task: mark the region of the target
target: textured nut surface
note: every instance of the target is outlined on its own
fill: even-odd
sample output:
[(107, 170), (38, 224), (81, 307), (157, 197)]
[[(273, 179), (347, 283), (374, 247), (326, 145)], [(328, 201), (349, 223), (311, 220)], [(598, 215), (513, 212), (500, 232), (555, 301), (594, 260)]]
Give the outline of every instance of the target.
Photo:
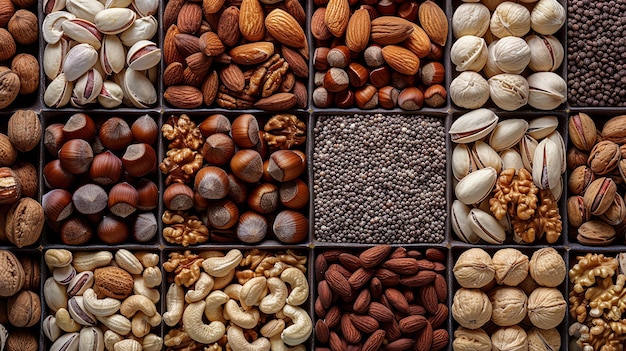
[(0, 286), (0, 297), (8, 297), (13, 295), (21, 289), (25, 280), (23, 267), (15, 255), (7, 250), (0, 250), (0, 281), (6, 282)]
[(132, 293), (134, 280), (132, 276), (127, 272), (120, 268), (109, 266), (110, 267), (99, 268), (94, 271), (94, 289), (99, 294), (118, 299), (123, 299), (127, 297)]

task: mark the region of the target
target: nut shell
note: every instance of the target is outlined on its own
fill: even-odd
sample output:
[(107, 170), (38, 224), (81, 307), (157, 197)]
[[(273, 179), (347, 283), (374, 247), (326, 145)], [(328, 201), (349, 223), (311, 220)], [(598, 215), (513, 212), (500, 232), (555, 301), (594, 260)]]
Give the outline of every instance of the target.
[(7, 297), (12, 296), (20, 290), (24, 284), (25, 276), (23, 268), (20, 262), (14, 254), (7, 250), (0, 250), (0, 281), (5, 282), (0, 287), (0, 297)]
[(25, 290), (12, 297), (8, 301), (8, 312), (9, 322), (14, 326), (19, 328), (26, 327), (31, 327), (35, 325), (39, 322), (41, 315), (41, 304), (39, 295), (32, 291)]
[(524, 280), (528, 274), (529, 264), (528, 256), (524, 255), (518, 250), (510, 248), (499, 250), (495, 253), (492, 260), (494, 265), (496, 282), (501, 285), (516, 286)]
[(495, 269), (492, 260), (488, 253), (482, 249), (478, 248), (472, 248), (463, 252), (456, 261), (453, 271), (455, 278), (460, 285), (465, 288), (480, 288), (490, 283), (494, 279)]
[(122, 300), (131, 295), (133, 290), (134, 279), (127, 271), (117, 267), (109, 266), (107, 267), (99, 268), (94, 271), (94, 289), (98, 294), (117, 299)]
[(567, 270), (562, 256), (553, 248), (543, 248), (534, 252), (530, 260), (529, 267), (529, 272), (532, 278), (540, 285), (548, 287), (556, 287), (564, 281)]
[(452, 306), (452, 317), (462, 326), (469, 329), (476, 329), (481, 327), (491, 319), (492, 313), (492, 305), (487, 295), (482, 291), (478, 289), (471, 289), (461, 288), (455, 293)]

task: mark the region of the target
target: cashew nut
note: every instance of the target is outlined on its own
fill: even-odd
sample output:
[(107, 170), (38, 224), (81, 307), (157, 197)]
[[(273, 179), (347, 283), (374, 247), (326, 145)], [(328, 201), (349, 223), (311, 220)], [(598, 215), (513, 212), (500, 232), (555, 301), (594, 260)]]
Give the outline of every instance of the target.
[(150, 288), (146, 285), (144, 278), (141, 276), (134, 276), (134, 281), (133, 290), (134, 294), (141, 295), (146, 297), (151, 300), (155, 304), (159, 302), (160, 298), (160, 293), (158, 289)]
[(156, 306), (151, 300), (146, 297), (142, 295), (131, 295), (122, 302), (120, 309), (121, 314), (126, 317), (130, 318), (138, 311), (143, 312), (146, 316), (151, 317), (155, 315), (156, 311)]
[(260, 300), (265, 296), (264, 292), (266, 293), (267, 280), (264, 276), (261, 276), (250, 279), (242, 286), (239, 295), (242, 305), (250, 306), (257, 305)]
[(224, 293), (225, 293), (232, 299), (236, 300), (240, 300), (240, 293), (242, 286), (242, 285), (235, 283), (231, 284), (230, 284), (223, 289)]
[(143, 266), (137, 257), (128, 250), (124, 249), (119, 249), (115, 254), (115, 261), (119, 267), (125, 270), (131, 274), (141, 274), (143, 270)]
[(74, 332), (78, 332), (82, 327), (82, 326), (72, 319), (68, 311), (64, 308), (59, 308), (55, 315), (57, 326), (62, 330), (68, 333)]
[(277, 335), (270, 338), (271, 351), (306, 351), (306, 347), (305, 346), (300, 344), (290, 348), (286, 346), (279, 335)]
[(311, 319), (305, 310), (301, 308), (287, 304), (283, 308), (283, 313), (292, 320), (293, 324), (284, 329), (284, 330), (281, 334), (281, 338), (284, 343), (290, 346), (301, 344), (307, 340), (311, 334), (313, 328)]
[(133, 316), (131, 323), (131, 331), (135, 336), (140, 338), (146, 336), (150, 331), (154, 327), (158, 326), (161, 322), (161, 318), (160, 314), (156, 313), (151, 317), (149, 317), (140, 311)]
[(264, 297), (259, 305), (260, 311), (266, 314), (273, 314), (281, 310), (285, 304), (287, 300), (288, 293), (288, 289), (285, 283), (279, 278), (275, 277), (267, 278), (267, 285), (269, 289), (270, 293)]
[(226, 324), (226, 320), (223, 315), (223, 310), (222, 305), (229, 301), (229, 296), (221, 290), (217, 290), (210, 293), (205, 299), (206, 305), (205, 309), (204, 314), (209, 321), (219, 321)]
[(212, 277), (208, 273), (202, 272), (199, 278), (196, 282), (193, 290), (188, 290), (185, 296), (185, 301), (188, 303), (192, 303), (204, 299), (209, 293), (213, 287), (214, 281)]
[(259, 310), (256, 308), (252, 308), (246, 311), (242, 310), (235, 300), (231, 299), (225, 304), (224, 312), (233, 323), (245, 329), (251, 329), (257, 326), (260, 316)]
[(285, 326), (285, 323), (283, 319), (275, 319), (268, 321), (260, 330), (261, 335), (262, 335), (268, 338), (272, 338), (274, 336), (280, 336), (280, 333), (284, 330)]
[(182, 316), (184, 307), (184, 291), (182, 287), (175, 284), (176, 283), (171, 283), (168, 289), (166, 296), (166, 311), (163, 315), (163, 320), (168, 326), (172, 327), (176, 325), (180, 320)]
[(106, 316), (111, 315), (115, 313), (119, 310), (121, 305), (120, 301), (109, 297), (102, 299), (98, 299), (96, 293), (93, 289), (89, 288), (83, 294), (83, 304), (86, 310), (96, 316)]
[(291, 292), (287, 298), (287, 303), (294, 306), (298, 306), (304, 303), (308, 299), (309, 291), (309, 286), (306, 277), (303, 272), (296, 268), (292, 267), (286, 269), (281, 273), (280, 277), (282, 280), (290, 285), (292, 289)]
[(159, 256), (156, 254), (143, 251), (139, 251), (141, 252), (135, 252), (134, 256), (135, 255), (145, 268), (154, 267), (159, 263)]
[(226, 276), (222, 277), (214, 277), (214, 281), (213, 290), (222, 289), (230, 284), (230, 283), (235, 275), (235, 268), (234, 268), (229, 272), (228, 272)]
[(124, 338), (120, 335), (111, 330), (107, 330), (104, 334), (104, 340), (105, 348), (109, 351), (113, 351), (115, 343), (119, 342), (120, 341)]
[(270, 351), (270, 342), (266, 337), (261, 337), (255, 340), (251, 343), (248, 342), (244, 335), (242, 328), (236, 325), (231, 325), (228, 329), (227, 335), (228, 339), (228, 344), (233, 351)]
[(155, 334), (151, 333), (144, 337), (142, 343), (143, 351), (159, 351), (162, 349), (163, 343), (163, 339)]
[(232, 249), (223, 257), (211, 257), (207, 258), (203, 261), (202, 266), (207, 273), (214, 277), (223, 277), (227, 275), (232, 270), (237, 267), (243, 258), (241, 251), (237, 249)]
[(159, 268), (155, 267), (146, 267), (142, 274), (144, 280), (147, 287), (152, 288), (156, 287), (160, 285), (162, 281), (162, 276), (161, 271)]
[(212, 343), (220, 339), (225, 333), (225, 326), (222, 322), (216, 321), (211, 322), (208, 325), (203, 323), (202, 318), (206, 305), (206, 301), (199, 301), (188, 305), (183, 314), (182, 320), (186, 331), (189, 337), (198, 342), (204, 344)]
[(96, 316), (97, 320), (103, 324), (108, 328), (118, 334), (123, 335), (128, 334), (131, 330), (132, 324), (131, 326), (131, 321), (127, 318), (119, 314), (115, 314), (108, 316)]

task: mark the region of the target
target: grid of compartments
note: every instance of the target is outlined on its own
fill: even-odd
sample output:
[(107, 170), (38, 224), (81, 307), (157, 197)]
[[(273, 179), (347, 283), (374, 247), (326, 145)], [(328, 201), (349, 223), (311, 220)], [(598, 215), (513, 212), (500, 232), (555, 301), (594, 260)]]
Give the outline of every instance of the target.
[[(315, 205), (314, 177), (315, 162), (312, 156), (316, 148), (314, 130), (320, 116), (350, 115), (355, 113), (371, 115), (379, 113), (386, 117), (393, 114), (430, 116), (441, 120), (447, 132), (453, 122), (467, 110), (456, 107), (447, 97), (445, 105), (437, 108), (425, 107), (417, 111), (408, 112), (395, 108), (391, 110), (376, 109), (364, 110), (354, 107), (343, 109), (332, 107), (317, 107), (313, 101), (313, 92), (317, 86), (314, 75), (317, 70), (312, 59), (308, 61), (309, 79), (300, 79), (309, 88), (305, 107), (288, 110), (307, 123), (307, 142), (303, 149), (308, 157), (307, 168), (303, 177), (310, 189), (310, 199), (305, 211), (308, 218), (308, 237), (301, 243), (282, 245), (272, 240), (256, 245), (208, 242), (190, 247), (193, 252), (212, 250), (227, 251), (233, 249), (250, 250), (255, 247), (272, 252), (295, 250), (298, 254), (307, 258), (307, 277), (310, 291), (309, 298), (302, 305), (312, 318), (314, 325), (318, 318), (315, 303), (319, 296), (318, 287), (321, 277), (316, 275), (315, 266), (316, 259), (324, 254), (332, 257), (335, 250), (344, 250), (356, 253), (372, 246), (371, 244), (353, 243), (339, 244), (319, 241), (315, 234)], [(157, 102), (148, 109), (125, 107), (110, 110), (98, 108), (81, 109), (71, 108), (53, 109), (48, 107), (44, 101), (45, 90), (50, 81), (43, 73), (43, 62), (41, 62), (42, 73), (37, 93), (21, 97), (1, 114), (7, 119), (17, 108), (29, 108), (38, 112), (41, 123), (45, 127), (53, 123), (62, 123), (74, 113), (84, 112), (100, 120), (114, 115), (130, 122), (146, 114), (154, 119), (160, 129), (171, 115), (188, 114), (197, 121), (211, 114), (222, 113), (231, 120), (243, 113), (250, 113), (264, 120), (275, 113), (254, 109), (226, 110), (215, 106), (187, 109), (174, 107), (162, 97), (166, 88), (161, 78), (156, 81)], [(454, 290), (459, 287), (453, 278), (452, 269), (456, 259), (466, 248), (475, 247), (461, 242), (453, 233), (449, 217), (454, 196), (451, 156), (454, 145), (446, 133), (446, 222), (443, 241), (437, 243), (417, 244), (390, 243), (396, 248), (400, 246), (426, 254), (426, 249), (440, 249), (445, 255), (445, 270), (437, 272), (444, 277), (449, 288), (445, 304), (450, 307)], [(116, 244), (112, 247), (94, 239), (80, 247), (80, 251), (92, 252), (102, 250), (114, 252), (121, 247), (134, 252), (147, 251), (159, 255), (159, 266), (167, 261), (171, 252), (182, 252), (185, 248), (167, 243), (161, 234), (164, 226), (159, 217), (165, 210), (162, 197), (165, 189), (165, 175), (156, 170), (147, 176), (158, 186), (160, 196), (157, 208), (149, 210), (157, 219), (157, 235), (146, 243)], [(575, 234), (568, 224), (567, 206), (568, 192), (566, 185), (569, 174), (563, 174), (563, 192), (559, 201), (559, 210), (563, 223), (562, 234), (556, 243), (550, 245), (564, 256), (567, 268), (575, 264), (576, 257), (592, 251), (598, 251), (613, 257), (623, 249), (622, 243), (601, 249), (578, 244), (574, 239)], [(546, 115), (556, 115), (559, 123), (558, 129), (570, 149), (567, 122), (569, 115), (579, 112), (584, 112), (595, 118), (606, 119), (621, 113), (620, 109), (581, 107), (571, 107), (566, 103), (555, 110), (543, 112), (527, 108), (514, 112), (503, 112), (493, 105), (489, 105), (503, 120), (520, 117), (529, 119)], [(68, 246), (59, 241), (51, 227), (46, 225), (41, 239), (23, 250), (4, 243), (0, 248), (12, 250), (18, 257), (35, 256), (42, 276), (39, 283), (30, 288), (40, 295), (44, 289), (45, 281), (51, 274), (43, 259), (43, 254), (49, 249), (63, 249), (76, 250), (76, 246)], [(43, 167), (54, 158), (41, 143), (36, 149), (22, 156), (37, 166), (39, 185), (35, 198), (39, 201), (50, 189), (43, 183)], [(445, 67), (445, 88), (458, 75), (450, 61), (449, 53), (454, 38), (449, 32), (441, 61)], [(161, 314), (167, 310), (164, 297), (169, 287), (168, 280), (173, 279), (171, 273), (161, 270), (164, 280), (159, 286), (162, 298), (155, 304)], [(166, 3), (160, 3), (157, 16), (159, 27), (153, 39), (161, 47), (166, 35), (166, 29), (162, 25)], [(575, 321), (568, 313), (558, 328), (561, 334), (562, 349), (569, 349), (568, 327)], [(165, 157), (168, 142), (159, 135), (153, 146), (159, 163)], [(49, 349), (51, 344), (41, 332), (41, 321), (32, 326), (40, 349)], [(545, 241), (535, 245), (517, 245), (509, 239), (505, 245), (517, 248), (530, 256), (535, 249), (546, 246)], [(444, 329), (450, 336), (450, 342), (457, 326), (450, 312), (445, 322), (438, 327)], [(305, 30), (311, 27), (311, 18), (318, 6), (311, 1), (303, 5), (307, 15)], [(445, 10), (447, 16), (450, 20), (459, 2), (440, 2), (440, 6)], [(29, 47), (25, 50), (42, 59), (45, 44), (44, 38), (39, 38), (39, 48)], [(309, 30), (305, 31), (309, 45), (309, 54), (313, 59), (316, 48), (315, 39)], [(308, 350), (326, 346), (313, 335), (305, 343)], [(172, 329), (163, 323), (151, 330), (159, 336), (164, 336)], [(45, 299), (41, 296), (41, 320), (49, 315)], [(559, 288), (566, 297), (572, 286), (568, 278)], [(566, 29), (562, 28), (556, 35), (561, 43), (567, 42)], [(567, 76), (567, 54), (558, 72), (563, 77)], [(37, 5), (40, 29), (43, 25), (44, 9)], [(159, 78), (165, 71), (166, 65), (161, 61), (157, 67)], [(493, 246), (481, 245), (490, 253), (494, 252)]]

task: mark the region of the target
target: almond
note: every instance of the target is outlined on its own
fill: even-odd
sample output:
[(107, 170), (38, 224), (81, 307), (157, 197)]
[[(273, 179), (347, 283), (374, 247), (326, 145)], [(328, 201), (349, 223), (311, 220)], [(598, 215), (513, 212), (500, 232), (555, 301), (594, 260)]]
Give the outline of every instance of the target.
[(394, 319), (394, 315), (392, 311), (382, 304), (377, 302), (371, 302), (368, 311), (368, 315), (374, 318), (379, 322), (386, 323), (390, 322)]
[(364, 8), (360, 8), (353, 13), (348, 23), (345, 39), (346, 46), (353, 52), (361, 52), (366, 48), (370, 38), (371, 22), (368, 10)]
[(320, 298), (316, 298), (314, 305), (314, 314), (320, 318), (324, 318), (327, 314), (327, 309), (325, 309), (322, 305)]
[(352, 322), (355, 327), (356, 328), (364, 333), (372, 333), (379, 328), (379, 323), (373, 317), (366, 315), (360, 315), (353, 313), (349, 315)]
[(380, 16), (371, 21), (371, 32), (370, 37), (372, 41), (378, 44), (383, 45), (397, 44), (408, 38), (414, 30), (412, 23), (402, 18), (393, 16)]
[(218, 35), (214, 32), (205, 32), (199, 37), (198, 42), (199, 49), (207, 56), (217, 56), (221, 54), (225, 51), (225, 47)]
[(203, 100), (202, 94), (199, 89), (191, 86), (185, 85), (177, 85), (175, 86), (171, 86), (166, 89), (163, 95), (166, 101), (172, 105), (179, 108), (194, 108), (198, 107), (202, 104)]
[(386, 338), (391, 342), (401, 338), (402, 334), (402, 333), (399, 328), (398, 322), (394, 319), (388, 323), (384, 323), (383, 328), (386, 332)]
[(402, 351), (407, 350), (413, 346), (415, 342), (416, 341), (410, 338), (400, 338), (386, 345), (384, 348), (385, 351)]
[(306, 13), (299, 0), (284, 0), (283, 3), (286, 11), (293, 16), (301, 27), (304, 27), (306, 23)]
[(437, 312), (438, 306), (438, 302), (437, 295), (435, 289), (433, 285), (427, 285), (422, 287), (420, 291), (420, 295), (423, 307), (425, 308), (427, 312), (433, 314)]
[(359, 256), (360, 259), (364, 268), (372, 268), (382, 263), (389, 254), (391, 250), (391, 245), (377, 245), (362, 252)]
[(235, 47), (228, 52), (233, 62), (243, 65), (252, 65), (262, 63), (274, 54), (274, 44), (270, 42), (256, 42), (252, 43), (244, 44)]
[(324, 275), (328, 267), (328, 263), (326, 257), (322, 254), (323, 255), (318, 255), (315, 260), (314, 266), (315, 268), (315, 276), (317, 281), (320, 281), (324, 279)]
[(187, 56), (200, 51), (200, 49), (198, 37), (190, 34), (185, 34), (181, 33), (174, 36), (174, 42), (178, 51), (180, 51), (181, 56)]
[(176, 46), (175, 39), (180, 32), (176, 24), (172, 24), (168, 29), (165, 34), (162, 53), (165, 66), (169, 66), (172, 62), (178, 62), (183, 63), (185, 58), (177, 48)]
[(408, 287), (417, 287), (424, 286), (433, 282), (437, 274), (436, 272), (424, 270), (417, 273), (413, 275), (408, 276), (404, 276), (400, 278), (400, 283)]
[(382, 285), (381, 281), (377, 277), (373, 277), (370, 282), (370, 284), (369, 289), (372, 297), (376, 299), (380, 298), (381, 297), (383, 292)]
[(418, 16), (421, 26), (428, 35), (431, 41), (441, 46), (445, 46), (448, 33), (448, 20), (444, 11), (434, 2), (430, 0), (424, 1), (426, 2), (421, 3), (418, 9)]
[(289, 66), (293, 72), (296, 76), (305, 78), (309, 76), (309, 71), (308, 62), (297, 52), (293, 50), (286, 46), (282, 46), (281, 50), (282, 56), (287, 62)]
[(165, 6), (163, 14), (163, 28), (169, 28), (173, 24), (175, 24), (180, 10), (185, 2), (185, 0), (169, 0)]
[(218, 22), (217, 29), (217, 33), (220, 38), (225, 45), (230, 46), (234, 46), (238, 44), (241, 34), (239, 27), (240, 10), (235, 6), (230, 6), (222, 12)]
[(306, 85), (302, 82), (300, 81), (296, 81), (296, 82), (292, 91), (292, 92), (296, 98), (296, 102), (295, 107), (300, 108), (306, 108), (308, 101), (308, 94)]
[(202, 8), (205, 15), (206, 16), (210, 14), (214, 14), (217, 13), (221, 9), (225, 2), (225, 0), (203, 0), (202, 3)]
[(356, 256), (353, 255), (349, 253), (343, 253), (339, 255), (339, 260), (344, 267), (350, 271), (354, 272), (355, 271), (360, 268), (362, 268), (362, 263), (360, 259)]
[(396, 258), (394, 259), (390, 259), (386, 261), (382, 264), (382, 267), (386, 268), (392, 271), (401, 275), (409, 275), (417, 273), (419, 269), (416, 260), (413, 258)]
[(199, 4), (192, 2), (188, 1), (183, 4), (178, 14), (177, 21), (178, 27), (181, 33), (194, 34), (198, 32), (200, 28), (202, 21), (203, 14), (202, 9)]
[(397, 285), (400, 281), (400, 276), (396, 273), (390, 270), (383, 268), (378, 268), (380, 269), (376, 269), (374, 274), (376, 278), (378, 278), (383, 286), (393, 286)]
[(385, 290), (384, 294), (387, 298), (387, 299), (394, 309), (402, 313), (409, 314), (409, 304), (407, 300), (404, 296), (399, 290), (393, 288), (389, 288)]
[(269, 13), (265, 19), (265, 25), (269, 33), (277, 40), (283, 44), (296, 48), (302, 48), (308, 45), (305, 43), (307, 42), (306, 37), (302, 28), (294, 18), (286, 11), (279, 9), (274, 9)]
[(420, 270), (434, 270), (436, 265), (432, 261), (425, 259), (418, 259), (417, 262), (417, 266), (418, 266)]
[(414, 29), (410, 36), (402, 43), (403, 46), (413, 52), (419, 58), (424, 58), (430, 54), (431, 48), (431, 42), (429, 37), (425, 31), (415, 23), (411, 23)]
[(219, 84), (219, 80), (218, 73), (213, 69), (206, 77), (202, 83), (201, 90), (203, 98), (204, 103), (206, 106), (210, 106), (216, 98), (218, 92)]
[(310, 29), (313, 37), (319, 40), (327, 40), (331, 38), (333, 34), (329, 30), (324, 21), (326, 9), (325, 7), (319, 7), (313, 14), (310, 22)]
[(437, 309), (437, 311), (428, 318), (429, 323), (430, 323), (433, 328), (437, 328), (441, 326), (446, 321), (448, 314), (448, 308), (445, 304), (439, 303)]
[(425, 256), (428, 260), (440, 262), (445, 262), (446, 260), (446, 253), (441, 250), (434, 248), (428, 248), (425, 253)]
[(387, 333), (383, 330), (379, 329), (375, 331), (374, 331), (364, 343), (362, 349), (361, 347), (361, 351), (378, 351), (380, 348), (382, 344), (386, 334)]
[(272, 111), (280, 111), (287, 110), (293, 108), (296, 103), (296, 98), (294, 94), (290, 93), (278, 93), (259, 100), (254, 104), (254, 107), (265, 110)]
[(360, 331), (355, 327), (350, 318), (350, 314), (344, 313), (340, 321), (340, 327), (342, 334), (344, 338), (348, 343), (355, 344), (360, 342), (362, 336)]
[(413, 52), (400, 46), (392, 45), (385, 45), (382, 49), (383, 58), (390, 67), (399, 73), (409, 75), (413, 75), (418, 72), (420, 65), (420, 60)]
[(344, 35), (348, 25), (350, 14), (350, 5), (348, 0), (329, 0), (326, 9), (324, 17), (324, 22), (326, 26), (332, 35), (336, 37), (340, 37)]
[(340, 319), (342, 315), (341, 309), (337, 306), (335, 305), (328, 310), (325, 317), (325, 321), (329, 328), (331, 329), (338, 325), (340, 321)]
[(210, 68), (212, 61), (211, 57), (204, 54), (200, 52), (197, 52), (187, 57), (185, 60), (189, 69), (196, 75), (200, 77), (204, 77)]
[(432, 338), (431, 351), (438, 351), (443, 349), (448, 345), (449, 341), (449, 335), (446, 329), (438, 329), (433, 332)]
[(320, 319), (318, 319), (315, 326), (315, 336), (317, 340), (318, 341), (322, 343), (327, 343), (329, 340), (330, 332), (328, 327), (324, 320)]
[(340, 296), (347, 297), (352, 295), (352, 290), (350, 285), (345, 277), (341, 273), (336, 270), (328, 270), (325, 274), (325, 278), (329, 285), (332, 290)]
[(404, 333), (413, 333), (420, 330), (428, 324), (428, 320), (424, 316), (420, 315), (411, 315), (403, 318), (399, 321), (399, 326), (400, 330)]
[(406, 248), (402, 247), (398, 247), (392, 252), (389, 258), (391, 259), (396, 258), (404, 258), (408, 257)]
[(239, 66), (234, 64), (230, 64), (225, 67), (219, 71), (219, 77), (222, 84), (228, 89), (235, 92), (240, 92), (244, 90), (245, 84), (245, 78), (243, 73)]
[(439, 302), (445, 302), (447, 299), (448, 288), (447, 283), (445, 279), (442, 275), (438, 274), (437, 274), (434, 280), (433, 284), (435, 288), (436, 292)]
[(263, 9), (259, 0), (242, 0), (240, 8), (239, 21), (239, 28), (242, 36), (251, 42), (262, 40), (265, 36), (265, 28), (263, 23), (264, 19), (264, 14)]
[(332, 290), (326, 280), (322, 280), (318, 285), (317, 290), (318, 296), (321, 302), (323, 307), (327, 309), (328, 308), (332, 305), (333, 299), (333, 295)]
[(429, 322), (421, 331), (416, 339), (416, 343), (414, 349), (416, 351), (427, 351), (431, 350), (431, 346), (433, 341), (433, 329)]
[(363, 289), (357, 296), (353, 304), (353, 311), (357, 313), (366, 313), (369, 307), (371, 300), (371, 295), (368, 289)]
[(347, 342), (343, 339), (334, 331), (330, 331), (329, 340), (329, 344), (331, 351), (339, 351), (346, 350), (347, 348)]
[(354, 290), (358, 290), (367, 284), (372, 277), (374, 273), (372, 269), (358, 268), (348, 279), (349, 283)]

